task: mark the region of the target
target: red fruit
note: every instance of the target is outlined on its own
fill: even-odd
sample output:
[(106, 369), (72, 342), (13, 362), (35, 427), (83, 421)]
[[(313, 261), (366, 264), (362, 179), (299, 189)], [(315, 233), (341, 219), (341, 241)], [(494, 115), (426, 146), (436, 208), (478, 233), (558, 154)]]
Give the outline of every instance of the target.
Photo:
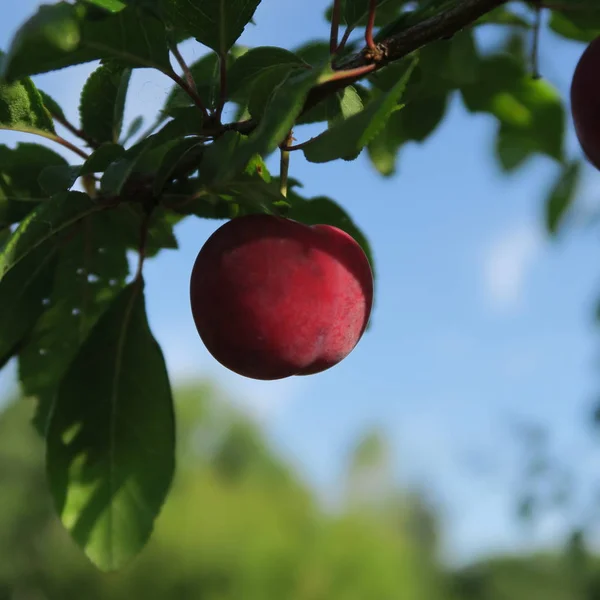
[(353, 350), (365, 330), (371, 310), (373, 294), (373, 278), (368, 260), (356, 241), (340, 229), (326, 225), (309, 226), (287, 219), (266, 215), (250, 215), (231, 220), (212, 234), (197, 256), (191, 276), (191, 304), (194, 320), (201, 339), (215, 359), (234, 372), (253, 379), (269, 380), (321, 372), (340, 362)]
[(581, 146), (589, 161), (600, 170), (600, 37), (589, 44), (580, 59), (574, 73), (571, 85), (571, 110), (578, 139)]

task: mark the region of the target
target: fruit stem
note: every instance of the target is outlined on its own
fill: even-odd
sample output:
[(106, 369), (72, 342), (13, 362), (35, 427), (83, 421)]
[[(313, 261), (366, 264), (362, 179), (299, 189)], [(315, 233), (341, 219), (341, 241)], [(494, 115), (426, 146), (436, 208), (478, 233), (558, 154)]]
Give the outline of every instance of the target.
[(141, 221), (140, 230), (140, 234), (138, 252), (138, 265), (134, 280), (138, 282), (142, 280), (144, 262), (146, 257), (147, 237), (151, 214), (152, 210), (146, 210)]
[(290, 154), (289, 146), (293, 139), (291, 129), (284, 141), (280, 146), (280, 192), (283, 197), (287, 197)]
[(334, 0), (332, 12), (331, 22), (330, 45), (330, 54), (335, 54), (338, 49), (338, 39), (340, 18), (341, 8), (341, 0)]

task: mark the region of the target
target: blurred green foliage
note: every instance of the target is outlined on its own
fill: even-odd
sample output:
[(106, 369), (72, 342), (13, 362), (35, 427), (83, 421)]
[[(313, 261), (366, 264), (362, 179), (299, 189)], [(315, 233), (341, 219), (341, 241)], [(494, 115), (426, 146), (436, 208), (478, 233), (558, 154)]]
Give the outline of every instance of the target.
[(348, 463), (346, 489), (341, 503), (333, 510), (323, 508), (317, 496), (267, 442), (257, 425), (237, 410), (208, 382), (179, 389), (176, 403), (178, 419), (178, 474), (149, 546), (130, 566), (117, 574), (102, 574), (83, 557), (54, 514), (45, 483), (42, 441), (30, 424), (32, 406), (25, 401), (9, 403), (0, 418), (0, 600), (94, 600), (98, 599), (265, 600), (593, 600), (598, 581), (581, 537), (574, 539), (563, 556), (493, 558), (456, 572), (443, 569), (438, 558), (438, 518), (429, 504), (417, 493), (399, 489), (394, 483), (386, 441), (377, 431), (366, 432), (356, 443)]

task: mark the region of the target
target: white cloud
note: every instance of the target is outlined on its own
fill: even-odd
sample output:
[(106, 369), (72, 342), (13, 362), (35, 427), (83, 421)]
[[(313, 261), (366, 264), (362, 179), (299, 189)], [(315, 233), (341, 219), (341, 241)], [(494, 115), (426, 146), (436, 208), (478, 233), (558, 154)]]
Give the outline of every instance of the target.
[(538, 230), (531, 224), (517, 224), (504, 232), (492, 241), (484, 256), (483, 271), (484, 286), (487, 299), (495, 310), (508, 311), (517, 309), (522, 300), (527, 277), (539, 253), (542, 243), (542, 238)]

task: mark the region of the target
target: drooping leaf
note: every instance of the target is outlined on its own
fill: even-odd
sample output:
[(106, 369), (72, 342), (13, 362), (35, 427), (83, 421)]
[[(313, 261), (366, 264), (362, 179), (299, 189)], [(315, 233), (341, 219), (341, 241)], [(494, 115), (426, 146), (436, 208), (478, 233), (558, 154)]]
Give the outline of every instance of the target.
[(39, 247), (5, 277), (0, 282), (0, 341), (0, 365), (4, 364), (15, 352), (18, 346), (34, 327), (45, 308), (43, 302), (50, 294), (52, 287), (55, 262), (56, 244), (48, 243)]
[(95, 150), (81, 167), (81, 173), (82, 175), (86, 174), (104, 172), (110, 164), (125, 156), (125, 149), (120, 145), (109, 142), (101, 145), (98, 149)]
[(142, 282), (135, 282), (124, 289), (96, 324), (69, 368), (61, 383), (47, 433), (47, 474), (54, 502), (63, 523), (75, 541), (96, 566), (105, 571), (118, 569), (131, 560), (146, 544), (170, 487), (174, 470), (175, 425), (171, 389), (163, 354), (148, 326)]
[(66, 159), (49, 149), (41, 145), (26, 143), (20, 143), (13, 149), (0, 144), (0, 229), (4, 226), (18, 222), (36, 207), (37, 203), (45, 200), (46, 195), (38, 183), (38, 177), (43, 169), (50, 166), (67, 166)]
[(65, 192), (52, 197), (35, 208), (20, 224), (0, 254), (0, 281), (21, 261), (44, 242), (78, 221), (102, 207), (95, 203), (85, 194), (78, 192)]
[(0, 129), (6, 129), (20, 131), (39, 131), (53, 133), (54, 129), (52, 118), (44, 105), (42, 97), (30, 78), (26, 77), (13, 83), (7, 83), (0, 81)]
[(548, 193), (545, 205), (546, 221), (546, 226), (549, 233), (556, 234), (568, 211), (576, 198), (580, 179), (581, 169), (581, 163), (578, 161), (573, 161), (564, 166), (559, 176), (552, 186)]
[(392, 113), (385, 127), (371, 140), (367, 147), (369, 157), (372, 164), (379, 173), (387, 178), (396, 172), (396, 164), (398, 156), (398, 150), (407, 140), (403, 130), (403, 110)]
[(364, 110), (353, 116), (332, 126), (325, 132), (306, 145), (303, 150), (306, 158), (311, 162), (326, 162), (341, 158), (348, 160), (356, 158), (361, 151), (377, 134), (383, 128), (391, 113), (399, 108), (398, 103), (409, 79), (416, 63), (416, 58), (407, 62), (406, 69), (403, 75), (392, 89), (371, 102)]
[(40, 186), (48, 195), (52, 195), (61, 192), (69, 190), (73, 185), (79, 176), (81, 170), (81, 166), (60, 165), (61, 166), (50, 166), (43, 169), (38, 179)]
[[(178, 167), (190, 164), (195, 165), (196, 169), (200, 164), (201, 158), (204, 151), (204, 143), (194, 138), (182, 138), (165, 154), (156, 174), (152, 189), (155, 196), (158, 196), (168, 181), (173, 175)], [(189, 166), (186, 171), (190, 170)]]
[(164, 24), (147, 11), (130, 7), (115, 14), (105, 13), (95, 18), (87, 17), (90, 10), (81, 4), (75, 5), (65, 2), (44, 6), (17, 31), (0, 71), (0, 77), (10, 81), (29, 75), (51, 71), (99, 59), (114, 58), (131, 67), (154, 67), (163, 71), (171, 70), (166, 34)]
[(66, 119), (63, 109), (60, 106), (54, 99), (42, 90), (38, 89), (39, 94), (41, 95), (43, 104), (53, 117), (56, 116), (64, 120)]
[(585, 9), (585, 2), (579, 3), (573, 10), (553, 11), (549, 22), (549, 26), (551, 30), (565, 38), (588, 43), (596, 39), (600, 34), (600, 20), (597, 3), (588, 1), (589, 10)]
[(173, 23), (219, 54), (224, 56), (240, 36), (260, 3), (260, 0), (204, 0), (200, 2), (191, 2), (187, 0), (165, 0), (164, 5), (165, 12)]
[(125, 240), (120, 238), (109, 216), (111, 211), (104, 211), (88, 216), (74, 226), (59, 247), (52, 291), (44, 303), (44, 312), (31, 333), (27, 344), (21, 351), (19, 357), (19, 376), (24, 393), (37, 399), (37, 407), (34, 422), (40, 433), (44, 433), (59, 384), (73, 358), (100, 316), (123, 287), (128, 273), (127, 248)]
[(233, 65), (228, 75), (228, 97), (234, 99), (240, 94), (246, 94), (259, 78), (266, 76), (270, 72), (276, 71), (281, 82), (282, 74), (289, 73), (292, 69), (300, 67), (308, 68), (308, 64), (292, 52), (282, 48), (267, 46), (262, 46), (250, 50), (237, 60)]
[(113, 61), (109, 61), (104, 63), (90, 75), (82, 91), (79, 109), (81, 125), (85, 134), (98, 143), (110, 142), (117, 143), (121, 134), (126, 94), (131, 74), (131, 69)]

